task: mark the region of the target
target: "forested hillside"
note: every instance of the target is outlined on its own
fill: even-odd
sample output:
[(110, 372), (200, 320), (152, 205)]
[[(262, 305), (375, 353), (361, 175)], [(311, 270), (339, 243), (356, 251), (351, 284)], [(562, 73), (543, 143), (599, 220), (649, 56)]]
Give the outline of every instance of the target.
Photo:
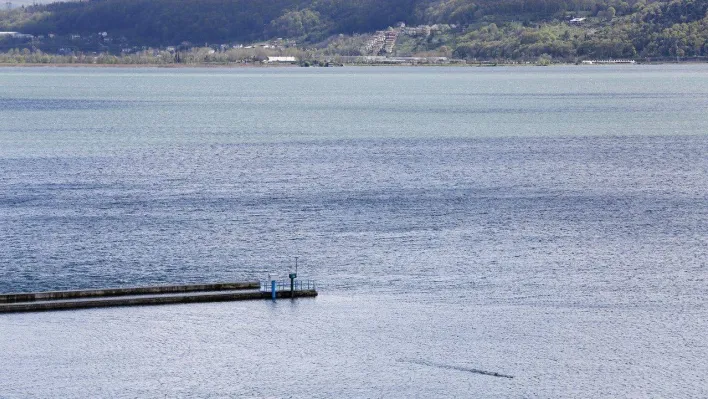
[(411, 19), (415, 13), (417, 0), (180, 0), (93, 0), (88, 2), (71, 2), (55, 3), (17, 11), (0, 20), (0, 29), (17, 30), (32, 34), (85, 34), (103, 31), (124, 35), (133, 41), (151, 44), (176, 43), (181, 41), (206, 42), (245, 41), (265, 38), (270, 35), (290, 34), (299, 36), (310, 34), (316, 37), (337, 33), (365, 32), (385, 27), (399, 21)]
[[(93, 34), (106, 31), (136, 45), (159, 46), (175, 45), (185, 41), (197, 44), (246, 42), (279, 37), (293, 39), (300, 45), (315, 46), (341, 45), (346, 42), (339, 35), (365, 34), (404, 22), (410, 26), (443, 24), (447, 27), (444, 33), (408, 41), (403, 47), (407, 55), (424, 51), (435, 51), (469, 59), (532, 59), (540, 56), (565, 60), (593, 57), (673, 57), (706, 56), (708, 52), (708, 0), (372, 0), (93, 0), (86, 2), (56, 3), (0, 12), (0, 31), (18, 31), (35, 35)], [(571, 17), (585, 17), (581, 24), (569, 24)], [(357, 53), (357, 48), (346, 49), (348, 54)]]

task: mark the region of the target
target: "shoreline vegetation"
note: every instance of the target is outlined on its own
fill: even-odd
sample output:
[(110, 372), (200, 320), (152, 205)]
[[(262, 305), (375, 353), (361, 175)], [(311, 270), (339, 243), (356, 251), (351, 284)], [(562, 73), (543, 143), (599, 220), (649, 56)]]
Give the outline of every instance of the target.
[(450, 58), (445, 56), (450, 54), (428, 52), (411, 56), (346, 56), (294, 49), (286, 52), (287, 56), (282, 56), (283, 52), (270, 52), (273, 56), (257, 52), (227, 51), (218, 52), (211, 47), (196, 47), (183, 51), (177, 52), (160, 49), (150, 49), (116, 55), (109, 53), (85, 52), (79, 51), (60, 54), (47, 53), (38, 49), (14, 48), (4, 52), (0, 51), (0, 66), (49, 66), (53, 65), (76, 66), (118, 66), (179, 68), (188, 67), (278, 67), (289, 66), (312, 67), (365, 66), (502, 66), (606, 64), (687, 64), (708, 63), (708, 56), (634, 57), (577, 58), (569, 59), (554, 58), (545, 54), (534, 59), (494, 58)]
[(197, 67), (208, 68), (222, 67), (231, 68), (295, 67), (385, 66), (442, 66), (469, 67), (575, 65), (596, 64), (649, 64), (704, 63), (708, 61), (705, 57), (690, 57), (630, 59), (564, 60), (541, 57), (532, 61), (506, 59), (502, 60), (464, 59), (449, 58), (432, 53), (423, 54), (413, 57), (381, 56), (344, 56), (328, 54), (315, 50), (253, 48), (216, 50), (210, 47), (194, 47), (189, 49), (177, 50), (154, 49), (149, 48), (132, 53), (113, 55), (108, 53), (82, 52), (67, 54), (51, 54), (36, 50), (14, 48), (6, 52), (0, 52), (0, 67), (21, 66), (39, 67), (44, 66), (140, 67), (185, 68)]
[[(184, 64), (176, 65), (154, 64), (101, 64), (79, 63), (22, 63), (16, 64), (0, 63), (0, 69), (7, 68), (103, 68), (140, 69), (188, 69), (192, 68), (205, 69), (215, 69), (219, 68), (230, 69), (290, 68), (300, 68), (301, 66), (296, 64), (280, 65), (254, 64)], [(516, 63), (512, 64), (498, 63), (477, 63), (473, 64), (452, 64), (446, 65), (424, 64), (353, 64), (343, 64), (336, 67), (359, 67), (363, 68), (372, 67), (411, 68), (427, 67), (446, 68), (482, 68), (538, 66), (547, 67), (560, 66), (574, 66), (587, 68), (596, 67), (606, 67), (608, 64), (594, 65), (589, 65), (573, 63), (557, 63), (546, 65), (534, 63), (524, 64)], [(638, 66), (661, 65), (689, 65), (708, 64), (708, 62), (700, 61), (674, 61), (672, 62), (649, 62), (632, 64)], [(622, 65), (626, 66), (626, 64), (609, 64), (609, 65)]]

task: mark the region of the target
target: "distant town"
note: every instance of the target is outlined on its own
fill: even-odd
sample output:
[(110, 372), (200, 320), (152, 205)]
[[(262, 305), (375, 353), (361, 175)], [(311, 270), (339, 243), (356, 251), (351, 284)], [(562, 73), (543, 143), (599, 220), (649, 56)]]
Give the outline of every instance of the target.
[(33, 35), (20, 32), (0, 32), (0, 38), (9, 50), (4, 56), (0, 55), (0, 63), (30, 63), (34, 64), (51, 63), (126, 64), (293, 64), (305, 66), (336, 66), (346, 64), (405, 65), (435, 65), (466, 64), (465, 60), (457, 59), (438, 53), (413, 56), (395, 56), (396, 42), (401, 38), (427, 38), (434, 34), (456, 29), (456, 25), (424, 25), (409, 27), (402, 21), (396, 26), (367, 35), (359, 35), (355, 37), (360, 55), (343, 55), (316, 48), (300, 48), (295, 40), (283, 38), (249, 43), (226, 43), (197, 45), (187, 41), (174, 45), (156, 48), (145, 46), (131, 46), (126, 36), (114, 36), (106, 31), (85, 35), (78, 34), (60, 35), (51, 33), (46, 35)]

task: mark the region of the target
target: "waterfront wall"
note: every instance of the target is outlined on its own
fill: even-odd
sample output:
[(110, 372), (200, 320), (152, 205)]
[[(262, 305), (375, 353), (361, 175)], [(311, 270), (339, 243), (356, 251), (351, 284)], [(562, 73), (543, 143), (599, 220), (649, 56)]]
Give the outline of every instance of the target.
[(216, 283), (208, 284), (178, 285), (122, 288), (118, 288), (83, 290), (60, 291), (29, 293), (18, 293), (0, 294), (0, 304), (9, 303), (67, 299), (101, 297), (110, 297), (136, 295), (180, 293), (212, 291), (223, 291), (259, 289), (259, 282), (255, 282)]
[[(187, 293), (183, 295), (153, 295), (122, 297), (103, 297), (90, 299), (51, 300), (0, 304), (0, 313), (29, 312), (57, 310), (66, 310), (105, 307), (155, 305), (189, 303), (235, 301), (271, 299), (271, 292), (247, 291), (239, 292), (232, 291), (226, 292), (206, 293), (202, 292), (194, 293)], [(293, 298), (308, 297), (315, 297), (319, 294), (314, 290), (293, 291)], [(276, 292), (277, 298), (291, 298), (291, 292), (287, 291)]]

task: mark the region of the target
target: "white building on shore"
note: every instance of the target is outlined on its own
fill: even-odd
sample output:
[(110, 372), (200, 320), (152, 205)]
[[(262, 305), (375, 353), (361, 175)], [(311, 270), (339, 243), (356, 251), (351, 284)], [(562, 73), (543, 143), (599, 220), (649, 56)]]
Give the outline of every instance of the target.
[(34, 36), (30, 34), (25, 34), (17, 32), (0, 32), (0, 38), (3, 37), (8, 37), (20, 39), (32, 39)]
[(297, 63), (298, 61), (296, 57), (292, 56), (269, 56), (266, 62), (269, 63)]

